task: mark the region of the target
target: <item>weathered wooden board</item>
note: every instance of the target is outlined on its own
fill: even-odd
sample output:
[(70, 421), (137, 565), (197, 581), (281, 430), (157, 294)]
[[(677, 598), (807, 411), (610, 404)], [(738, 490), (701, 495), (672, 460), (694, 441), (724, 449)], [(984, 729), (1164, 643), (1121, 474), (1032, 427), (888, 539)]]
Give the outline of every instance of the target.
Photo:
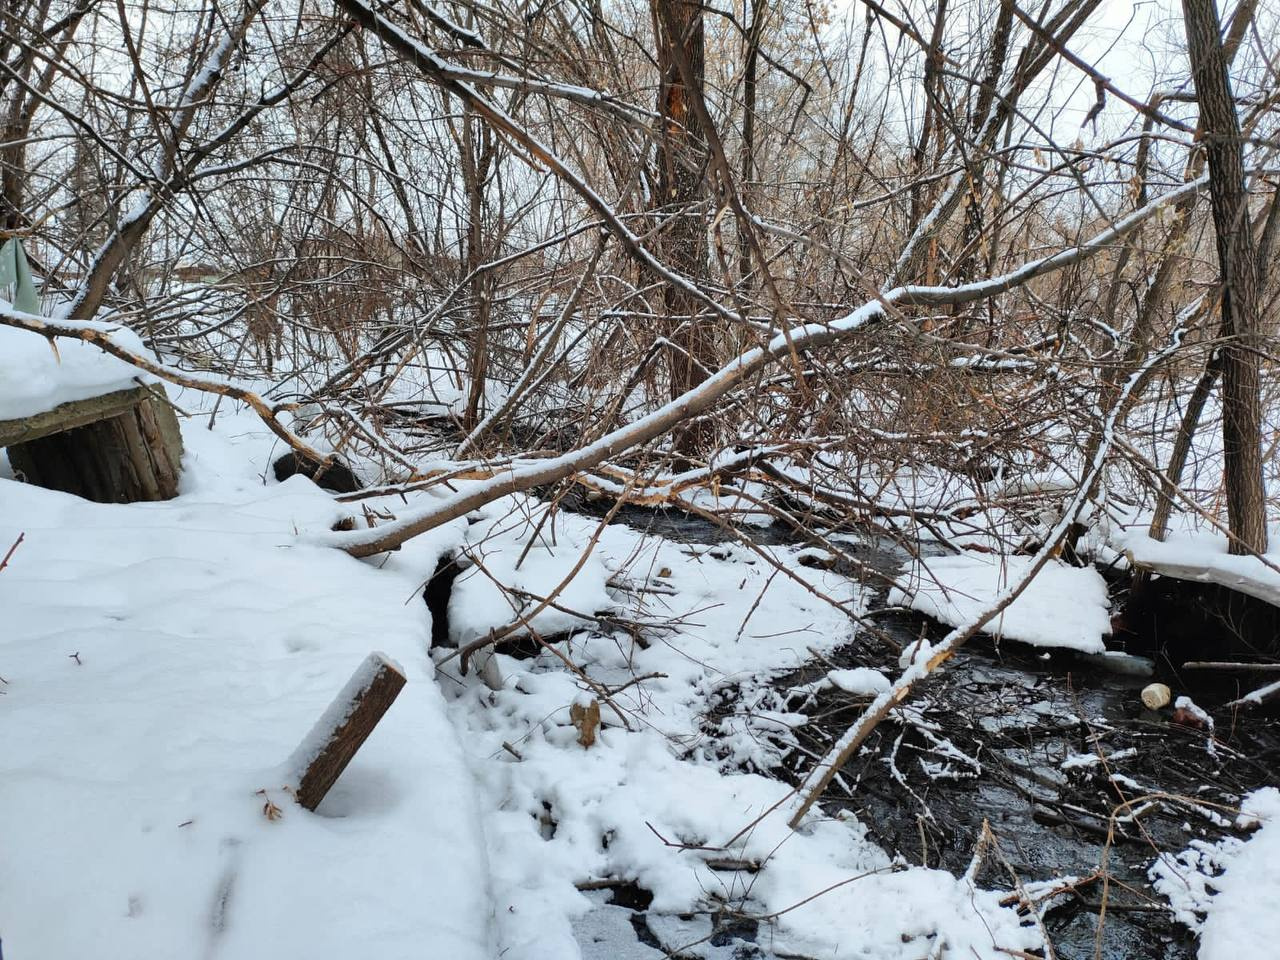
[(177, 494), (181, 465), (182, 445), (180, 429), (163, 389), (154, 384), (64, 404), (44, 413), (18, 420), (0, 421), (0, 445), (7, 446), (10, 463), (19, 478), (36, 485), (71, 493), (94, 501), (120, 503), (171, 499)]
[(381, 653), (372, 653), (367, 657), (297, 749), (290, 762), (298, 779), (295, 794), (296, 801), (310, 811), (316, 809), (406, 684), (406, 679), (399, 666)]
[(123, 390), (62, 404), (49, 411), (14, 420), (0, 420), (0, 448), (28, 442), (120, 415), (134, 407), (151, 395), (147, 387), (139, 387)]

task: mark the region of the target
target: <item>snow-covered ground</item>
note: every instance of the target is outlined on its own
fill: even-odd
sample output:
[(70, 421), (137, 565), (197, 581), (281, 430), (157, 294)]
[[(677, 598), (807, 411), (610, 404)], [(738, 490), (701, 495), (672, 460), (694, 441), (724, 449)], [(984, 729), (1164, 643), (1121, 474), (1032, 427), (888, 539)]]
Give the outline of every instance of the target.
[[(183, 494), (167, 504), (96, 505), (0, 477), (0, 550), (26, 534), (0, 578), (0, 783), (0, 935), (10, 957), (491, 957), (565, 960), (603, 955), (593, 930), (609, 911), (577, 888), (630, 880), (654, 894), (650, 921), (674, 947), (708, 935), (710, 914), (738, 911), (761, 921), (761, 946), (784, 953), (826, 958), (1002, 957), (1040, 945), (1037, 927), (964, 878), (891, 861), (852, 817), (814, 817), (796, 833), (785, 826), (792, 807), (785, 784), (743, 769), (766, 769), (795, 717), (777, 709), (717, 722), (707, 716), (716, 697), (734, 685), (749, 699), (769, 677), (850, 641), (864, 597), (850, 580), (798, 565), (796, 549), (685, 545), (564, 513), (544, 521), (544, 504), (512, 497), (414, 540), (392, 555), (360, 563), (324, 543), (329, 526), (362, 505), (338, 503), (303, 478), (266, 482), (270, 443), (261, 426), (225, 405), (214, 432), (187, 420)], [(295, 806), (286, 791), (288, 756), (367, 653), (380, 649), (408, 673), (408, 685), (316, 815)], [(454, 638), (464, 643), (531, 611), (569, 580), (532, 624), (543, 633), (579, 632), (528, 660), (498, 654), (484, 675), (462, 675), (452, 649), (429, 650), (430, 620), (420, 591), (442, 553), (457, 550), (472, 564), (458, 579), (449, 609)], [(411, 511), (427, 493), (364, 502), (376, 512)], [(598, 702), (601, 724), (594, 744), (583, 747), (581, 712)], [(882, 687), (877, 678), (837, 676), (831, 682)], [(201, 402), (190, 393), (174, 397), (187, 410)]]
[[(503, 688), (496, 692), (472, 676), (450, 686), (454, 660), (439, 669), (446, 691), (457, 690), (451, 708), (484, 794), (500, 936), (510, 958), (576, 957), (574, 917), (581, 922), (593, 905), (575, 885), (610, 880), (634, 882), (655, 895), (650, 912), (673, 915), (663, 946), (678, 949), (711, 933), (708, 925), (674, 923), (674, 915), (734, 912), (768, 920), (766, 946), (781, 954), (818, 957), (917, 958), (928, 944), (946, 943), (956, 956), (989, 956), (1038, 943), (1038, 934), (989, 894), (938, 870), (903, 869), (865, 839), (863, 827), (853, 819), (820, 819), (795, 834), (786, 827), (789, 789), (774, 779), (740, 772), (742, 766), (770, 767), (768, 742), (803, 717), (767, 711), (711, 731), (701, 722), (713, 695), (731, 684), (752, 685), (850, 641), (850, 619), (811, 590), (861, 610), (861, 592), (848, 580), (795, 564), (793, 549), (776, 549), (775, 556), (801, 579), (792, 580), (745, 547), (688, 545), (647, 537), (619, 524), (598, 530), (589, 519), (561, 515), (554, 544), (526, 560), (545, 584), (555, 584), (594, 535), (599, 543), (584, 570), (626, 582), (637, 602), (576, 590), (631, 620), (669, 620), (679, 625), (638, 642), (623, 631), (584, 631), (560, 647), (591, 684), (548, 650), (528, 660), (495, 657)], [(528, 506), (497, 505), (468, 530), (468, 547), (492, 574), (520, 552), (537, 524)], [(460, 577), (449, 613), (466, 640), (512, 618), (485, 575)], [(602, 732), (595, 746), (581, 747), (569, 707), (597, 698), (602, 690), (617, 691), (601, 709)], [(751, 870), (724, 869), (725, 860), (751, 865)]]
[[(115, 958), (410, 957), (427, 955), (476, 959), (493, 956), (488, 869), (475, 789), (427, 656), (429, 621), (408, 562), (381, 570), (301, 540), (298, 531), (330, 525), (341, 514), (330, 497), (302, 478), (263, 487), (261, 442), (232, 443), (245, 421), (227, 421), (227, 436), (188, 427), (183, 496), (163, 504), (100, 505), (0, 478), (0, 554), (24, 534), (0, 580), (0, 921), (0, 938), (12, 958)], [(409, 684), (316, 815), (297, 807), (285, 792), (287, 758), (363, 658), (372, 650), (384, 651), (403, 665)]]
[(1199, 960), (1261, 960), (1275, 956), (1276, 943), (1280, 943), (1280, 912), (1273, 908), (1280, 896), (1280, 790), (1268, 786), (1249, 795), (1242, 801), (1239, 825), (1259, 827), (1246, 841), (1229, 837), (1215, 843), (1194, 840), (1186, 850), (1176, 854), (1164, 853), (1152, 864), (1151, 875), (1155, 889), (1168, 899), (1179, 920), (1200, 934)]
[[(986, 625), (983, 632), (1037, 646), (1073, 649), (1087, 653), (1100, 653), (1104, 650), (1103, 635), (1110, 631), (1109, 602), (1105, 581), (1093, 567), (1076, 568), (1054, 559), (1045, 565), (1012, 604)], [(889, 592), (888, 603), (906, 605), (951, 626), (963, 626), (991, 606), (1001, 591), (1022, 577), (1032, 561), (1029, 557), (964, 554), (929, 558), (909, 565), (898, 585)]]

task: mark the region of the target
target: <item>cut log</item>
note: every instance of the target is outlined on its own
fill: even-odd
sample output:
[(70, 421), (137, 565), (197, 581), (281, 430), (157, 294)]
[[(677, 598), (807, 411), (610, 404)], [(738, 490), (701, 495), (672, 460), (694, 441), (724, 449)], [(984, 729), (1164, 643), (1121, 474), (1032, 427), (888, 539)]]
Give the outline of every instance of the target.
[(400, 667), (382, 653), (372, 653), (365, 659), (293, 754), (290, 763), (296, 777), (295, 800), (309, 811), (316, 809), (404, 687), (406, 679)]
[(1210, 661), (1189, 661), (1182, 664), (1182, 670), (1205, 670), (1235, 672), (1271, 673), (1280, 672), (1280, 663), (1261, 663)]
[(177, 495), (182, 451), (181, 433), (173, 410), (161, 386), (149, 385), (62, 404), (52, 410), (17, 420), (0, 421), (0, 446), (5, 446), (15, 475), (26, 482), (105, 503), (169, 500)]

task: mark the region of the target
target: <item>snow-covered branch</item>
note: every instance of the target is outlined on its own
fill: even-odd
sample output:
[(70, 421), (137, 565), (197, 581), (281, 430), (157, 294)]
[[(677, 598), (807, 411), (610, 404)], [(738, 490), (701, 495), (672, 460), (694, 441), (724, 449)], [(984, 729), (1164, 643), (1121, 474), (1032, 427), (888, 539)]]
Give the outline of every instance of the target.
[(223, 396), (245, 403), (254, 410), (273, 433), (301, 455), (316, 462), (324, 462), (326, 457), (316, 451), (281, 423), (277, 416), (294, 405), (271, 405), (256, 392), (225, 378), (195, 375), (160, 362), (148, 355), (122, 343), (116, 336), (122, 328), (117, 324), (100, 321), (53, 320), (20, 312), (7, 307), (0, 307), (0, 325), (16, 328), (53, 340), (57, 338), (83, 341), (164, 381), (182, 387)]
[(1201, 187), (1199, 181), (1174, 190), (1082, 244), (1029, 263), (1009, 273), (985, 281), (949, 288), (901, 286), (832, 322), (797, 325), (786, 335), (775, 336), (768, 344), (744, 352), (695, 387), (643, 417), (611, 431), (593, 443), (547, 461), (506, 471), (475, 487), (454, 494), (425, 509), (400, 518), (395, 524), (375, 529), (332, 534), (330, 541), (356, 556), (368, 556), (396, 548), (405, 541), (501, 497), (559, 481), (661, 437), (681, 423), (710, 409), (715, 403), (774, 359), (790, 355), (791, 348), (809, 350), (847, 339), (887, 316), (895, 306), (913, 303), (965, 303), (994, 296), (1089, 257), (1142, 225), (1179, 197)]

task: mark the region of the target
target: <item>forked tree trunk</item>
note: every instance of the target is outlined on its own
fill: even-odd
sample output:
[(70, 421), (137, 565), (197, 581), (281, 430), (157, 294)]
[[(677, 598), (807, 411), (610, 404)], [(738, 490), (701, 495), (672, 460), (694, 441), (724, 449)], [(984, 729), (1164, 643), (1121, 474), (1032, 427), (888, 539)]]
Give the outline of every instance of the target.
[(1222, 361), (1225, 480), (1232, 553), (1266, 552), (1267, 537), (1261, 455), (1259, 275), (1248, 209), (1240, 128), (1232, 96), (1218, 13), (1214, 0), (1183, 0), (1184, 19), (1192, 71), (1205, 137), (1213, 215), (1223, 290), (1221, 309), (1224, 343)]

